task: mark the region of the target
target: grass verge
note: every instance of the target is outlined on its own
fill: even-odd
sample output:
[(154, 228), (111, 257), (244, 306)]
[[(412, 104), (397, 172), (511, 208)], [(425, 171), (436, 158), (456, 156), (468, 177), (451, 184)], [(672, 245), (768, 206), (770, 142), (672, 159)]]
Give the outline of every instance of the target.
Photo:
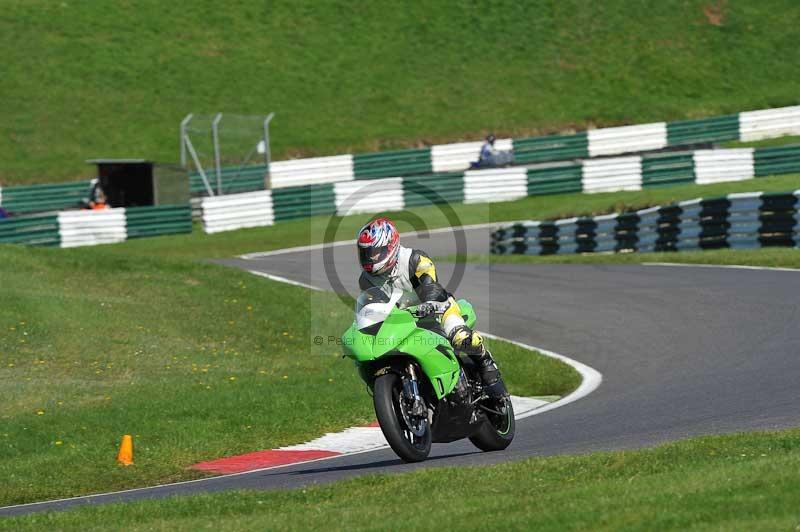
[(330, 485), (290, 491), (228, 493), (169, 498), (162, 500), (79, 508), (69, 512), (38, 514), (0, 521), (0, 529), (17, 530), (51, 529), (66, 530), (95, 530), (113, 528), (131, 530), (193, 530), (204, 526), (220, 530), (329, 530), (332, 522), (346, 530), (426, 530), (443, 521), (453, 528), (471, 528), (487, 519), (509, 530), (793, 530), (800, 525), (800, 512), (797, 505), (800, 489), (795, 475), (800, 465), (800, 430), (693, 438), (649, 449), (536, 459), (485, 467), (433, 468), (402, 475), (367, 476)]
[[(188, 6), (145, 0), (136, 3), (52, 2), (45, 0), (6, 0), (0, 24), (0, 47), (5, 53), (0, 92), (7, 102), (0, 125), (0, 177), (4, 185), (62, 180), (91, 175), (94, 170), (82, 161), (94, 157), (140, 157), (161, 162), (178, 158), (177, 126), (186, 114), (278, 112), (272, 124), (273, 154), (277, 157), (356, 152), (481, 138), (489, 130), (518, 137), (539, 133), (727, 114), (746, 110), (796, 104), (800, 57), (796, 52), (796, 28), (800, 26), (800, 14), (793, 0), (718, 2), (691, 0), (633, 3), (623, 0), (589, 3), (578, 0), (496, 1), (489, 8), (478, 2), (413, 2), (406, 9), (386, 0), (357, 6), (341, 0), (301, 5), (285, 0), (262, 3), (230, 0), (222, 10), (214, 0), (197, 0)], [(223, 156), (244, 158), (259, 139), (258, 121), (236, 138), (226, 133), (234, 122), (222, 119)], [(197, 148), (211, 168), (208, 128), (194, 137)]]
[[(732, 250), (728, 249), (653, 253), (609, 253), (537, 256), (533, 255), (469, 255), (464, 258), (469, 262), (504, 264), (639, 264), (652, 262), (685, 264), (730, 265), (789, 268), (800, 268), (800, 248), (761, 248), (752, 250)], [(438, 260), (451, 260), (455, 257), (442, 257)]]
[(737, 148), (752, 147), (757, 148), (774, 147), (800, 144), (800, 136), (795, 136), (788, 135), (771, 139), (766, 139), (755, 141), (731, 141), (722, 143), (722, 147), (727, 148)]
[[(200, 262), (128, 255), (123, 245), (77, 250), (39, 249), (0, 246), (0, 283), (3, 287), (3, 303), (0, 307), (0, 474), (0, 505), (11, 504), (193, 478), (202, 474), (185, 469), (198, 461), (305, 441), (327, 432), (373, 421), (372, 403), (350, 362), (341, 359), (337, 345), (313, 346), (313, 335), (339, 335), (351, 321), (353, 314), (334, 297), (258, 278), (241, 271)], [(579, 384), (579, 376), (567, 365), (506, 343), (492, 341), (491, 346), (498, 355), (513, 393), (528, 395), (565, 395)], [(136, 465), (122, 469), (114, 461), (121, 434), (134, 435)]]

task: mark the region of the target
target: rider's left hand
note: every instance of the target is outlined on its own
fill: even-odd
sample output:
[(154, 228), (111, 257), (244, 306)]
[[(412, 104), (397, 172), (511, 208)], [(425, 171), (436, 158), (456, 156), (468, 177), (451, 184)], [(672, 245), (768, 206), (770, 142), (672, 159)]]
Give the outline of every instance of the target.
[(426, 317), (435, 314), (436, 310), (435, 306), (431, 303), (422, 303), (417, 306), (417, 313), (416, 311), (418, 317)]

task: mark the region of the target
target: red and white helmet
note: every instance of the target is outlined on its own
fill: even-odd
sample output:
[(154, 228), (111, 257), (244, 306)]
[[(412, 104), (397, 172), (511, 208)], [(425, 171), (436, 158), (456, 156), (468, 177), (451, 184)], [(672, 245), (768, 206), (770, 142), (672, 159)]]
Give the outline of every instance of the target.
[(364, 271), (375, 275), (379, 275), (391, 270), (396, 264), (399, 251), (399, 233), (394, 223), (387, 218), (383, 217), (374, 220), (363, 226), (359, 232), (357, 241), (359, 261)]

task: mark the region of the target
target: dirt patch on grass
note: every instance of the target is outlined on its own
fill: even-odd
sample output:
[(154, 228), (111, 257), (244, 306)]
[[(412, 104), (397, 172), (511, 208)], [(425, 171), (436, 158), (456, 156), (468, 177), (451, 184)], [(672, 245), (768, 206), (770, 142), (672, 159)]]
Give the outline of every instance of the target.
[(727, 0), (719, 0), (703, 7), (703, 12), (709, 24), (719, 27), (723, 26), (725, 21), (727, 5)]

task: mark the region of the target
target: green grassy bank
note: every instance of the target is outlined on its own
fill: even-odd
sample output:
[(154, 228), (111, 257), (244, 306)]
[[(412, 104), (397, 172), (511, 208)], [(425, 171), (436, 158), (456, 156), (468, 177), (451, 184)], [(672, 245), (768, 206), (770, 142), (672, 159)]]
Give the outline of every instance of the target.
[(478, 522), (508, 530), (635, 530), (728, 531), (795, 530), (800, 524), (800, 511), (797, 505), (800, 489), (796, 473), (800, 465), (800, 430), (780, 432), (742, 434), (689, 439), (650, 449), (560, 457), (538, 458), (487, 467), (433, 468), (402, 475), (367, 476), (330, 485), (289, 491), (225, 493), (75, 509), (69, 512), (40, 514), (0, 521), (0, 529), (17, 530), (57, 529), (62, 530), (100, 530), (110, 528), (133, 530), (194, 530), (205, 526), (220, 530), (329, 530), (333, 522), (337, 528), (351, 530), (428, 530), (445, 525), (449, 528), (474, 528)]
[[(42, 0), (7, 0), (0, 18), (0, 47), (4, 52), (0, 91), (6, 104), (0, 124), (0, 181), (3, 185), (68, 180), (88, 176), (94, 171), (82, 162), (92, 157), (140, 157), (161, 161), (178, 160), (178, 123), (188, 113), (278, 114), (272, 125), (273, 154), (278, 158), (364, 151), (476, 139), (491, 130), (502, 136), (523, 136), (576, 129), (717, 115), (799, 103), (797, 89), (800, 56), (795, 51), (800, 12), (792, 0), (722, 2), (701, 0), (632, 3), (621, 0), (592, 3), (570, 0), (436, 2), (412, 2), (401, 5), (383, 0), (359, 6), (343, 1), (254, 3), (237, 0), (224, 3), (204, 0), (183, 6), (150, 0), (135, 2), (49, 2)], [(257, 141), (246, 136), (239, 142), (243, 157)]]

